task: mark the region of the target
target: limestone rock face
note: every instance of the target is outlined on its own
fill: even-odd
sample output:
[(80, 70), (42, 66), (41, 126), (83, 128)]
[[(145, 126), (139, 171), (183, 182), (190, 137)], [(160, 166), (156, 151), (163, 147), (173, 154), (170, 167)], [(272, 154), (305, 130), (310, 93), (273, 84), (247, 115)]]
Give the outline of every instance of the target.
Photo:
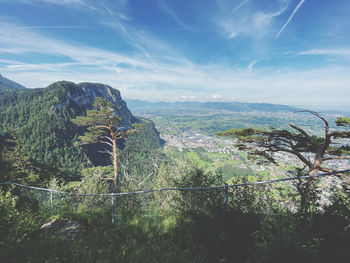
[(92, 105), (96, 97), (102, 97), (112, 102), (114, 106), (115, 112), (122, 118), (122, 122), (123, 126), (128, 127), (133, 123), (138, 122), (137, 118), (132, 115), (125, 102), (122, 98), (119, 90), (113, 88), (107, 85), (98, 83), (82, 83), (76, 84), (71, 82), (65, 81), (60, 81), (54, 83), (47, 87), (47, 91), (50, 92), (55, 93), (56, 99), (56, 104), (55, 106), (56, 110), (60, 110), (63, 107), (67, 107), (72, 109), (76, 109), (81, 111), (85, 111), (88, 109), (92, 109)]
[[(91, 166), (107, 166), (112, 164), (109, 155), (99, 153), (106, 150), (106, 144), (91, 144), (76, 148), (75, 144), (80, 136), (86, 132), (87, 127), (79, 127), (72, 123), (71, 119), (81, 116), (86, 115), (87, 110), (92, 110), (96, 97), (102, 97), (111, 102), (116, 114), (122, 119), (120, 125), (127, 129), (130, 128), (136, 123), (143, 122), (131, 113), (121, 96), (120, 91), (104, 84), (86, 82), (77, 84), (67, 81), (60, 81), (52, 84), (45, 88), (25, 89), (16, 91), (10, 90), (2, 94), (0, 88), (0, 135), (3, 135), (2, 124), (6, 124), (9, 127), (18, 127), (17, 131), (24, 150), (34, 161), (48, 166), (58, 168), (60, 176), (66, 180), (80, 180), (81, 170)], [(144, 125), (149, 129), (142, 132), (143, 136), (142, 143), (149, 142), (151, 137), (157, 140), (159, 145), (159, 137), (153, 125)], [(119, 144), (122, 149), (124, 141), (120, 140)], [(6, 145), (0, 137), (0, 145)], [(149, 148), (145, 143), (142, 147)]]

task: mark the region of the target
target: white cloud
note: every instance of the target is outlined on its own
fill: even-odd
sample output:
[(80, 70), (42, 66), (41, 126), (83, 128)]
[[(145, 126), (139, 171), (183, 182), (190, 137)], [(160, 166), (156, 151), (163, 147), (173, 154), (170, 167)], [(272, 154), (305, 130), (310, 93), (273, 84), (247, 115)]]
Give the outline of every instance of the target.
[(302, 55), (329, 55), (346, 56), (346, 57), (350, 56), (350, 49), (346, 48), (330, 49), (325, 49), (319, 48), (317, 49), (311, 49), (302, 51), (297, 54)]
[(256, 60), (252, 62), (251, 62), (248, 67), (248, 71), (251, 72), (253, 68), (253, 67), (257, 62), (257, 60)]
[(241, 1), (238, 5), (233, 8), (231, 12), (234, 13), (235, 12), (247, 3), (249, 0), (244, 0), (242, 1)]
[[(133, 33), (129, 31), (127, 27), (121, 20), (128, 20), (124, 14), (120, 15), (122, 14), (117, 13), (117, 14), (102, 1), (97, 2), (110, 17), (112, 20), (112, 26), (114, 23), (114, 27), (123, 33), (125, 39), (133, 46), (140, 50), (147, 59), (156, 67), (156, 63), (152, 57), (143, 46), (133, 35)], [(122, 3), (125, 4), (124, 0)], [(110, 22), (109, 25), (111, 25)]]
[(218, 94), (212, 94), (208, 96), (206, 96), (205, 95), (204, 100), (220, 100), (224, 99), (222, 97), (222, 95)]
[(42, 25), (40, 26), (26, 26), (20, 27), (18, 28), (29, 29), (78, 29), (87, 28), (86, 26), (72, 25)]
[(63, 56), (68, 58), (74, 62), (81, 63), (88, 65), (95, 65), (116, 66), (121, 63), (124, 63), (136, 67), (148, 67), (149, 63), (145, 61), (116, 53), (94, 48), (87, 47), (80, 44), (71, 44), (40, 34), (35, 31), (7, 23), (0, 22), (0, 26), (2, 29), (0, 36), (0, 51), (4, 53), (20, 54), (27, 53), (48, 54), (48, 55)]
[(222, 98), (222, 96), (218, 94), (214, 94), (210, 96), (212, 99), (218, 99)]
[(239, 5), (239, 12), (231, 12), (236, 10), (235, 8), (231, 11), (226, 5), (222, 6), (221, 9), (220, 18), (218, 19), (218, 23), (219, 29), (224, 31), (225, 35), (229, 38), (232, 39), (240, 35), (248, 35), (253, 37), (260, 38), (266, 35), (271, 29), (272, 20), (276, 17), (280, 15), (287, 9), (288, 5), (287, 0), (277, 0), (275, 10), (268, 10), (262, 11), (258, 9), (254, 9), (251, 5)]
[[(55, 81), (63, 79), (76, 82), (81, 82), (85, 81), (105, 83), (121, 90), (123, 97), (153, 100), (177, 100), (183, 95), (192, 100), (198, 98), (224, 100), (233, 97), (240, 101), (255, 102), (266, 102), (299, 105), (318, 105), (323, 104), (332, 105), (347, 105), (350, 100), (350, 80), (348, 76), (349, 69), (345, 67), (339, 68), (330, 66), (313, 70), (300, 71), (289, 69), (264, 69), (260, 67), (251, 72), (248, 68), (242, 69), (223, 64), (195, 64), (172, 53), (167, 53), (166, 45), (163, 52), (168, 54), (168, 59), (160, 61), (156, 72), (152, 63), (144, 57), (135, 55), (128, 56), (113, 52), (90, 47), (76, 43), (70, 43), (41, 34), (34, 30), (0, 22), (1, 31), (0, 38), (0, 52), (9, 54), (33, 54), (59, 57), (61, 62), (41, 63), (26, 63), (20, 60), (21, 55), (15, 59), (0, 59), (0, 73), (28, 87), (44, 87)], [(340, 54), (340, 51), (321, 49), (310, 51), (304, 51), (304, 53), (333, 53)], [(343, 53), (349, 52), (344, 48)], [(253, 61), (250, 68), (254, 66)]]
[(164, 2), (166, 1), (161, 0), (159, 2), (158, 0), (158, 5), (161, 10), (166, 13), (182, 28), (189, 28), (187, 24)]
[(56, 4), (63, 5), (80, 4), (84, 4), (86, 3), (82, 0), (38, 0), (40, 1)]
[(278, 38), (280, 35), (291, 21), (296, 13), (297, 13), (299, 9), (305, 1), (306, 0), (301, 0), (294, 10), (293, 11), (292, 13), (289, 17), (287, 21), (282, 27), (277, 34), (275, 38), (275, 40), (278, 39)]
[[(84, 70), (71, 68), (71, 66), (60, 65), (55, 68), (51, 65), (51, 71), (31, 69), (11, 68), (7, 69), (0, 66), (0, 73), (26, 86), (35, 87), (41, 87), (46, 86), (55, 81), (63, 79), (76, 82), (88, 81), (93, 82), (103, 82), (121, 90), (123, 97), (153, 100), (178, 100), (189, 99), (220, 100), (233, 97), (240, 101), (253, 102), (265, 102), (307, 106), (324, 105), (347, 105), (350, 100), (348, 70), (340, 68), (323, 68), (311, 71), (297, 72), (289, 70), (273, 71), (255, 70), (253, 74), (243, 70), (233, 69), (229, 70), (220, 65), (202, 66), (198, 65), (194, 68), (164, 65), (164, 70), (158, 73), (152, 71), (132, 68), (123, 70), (117, 74), (107, 69), (101, 70), (97, 66), (93, 68)], [(188, 95), (189, 92), (196, 94), (195, 99)]]
[(191, 95), (192, 96), (183, 95), (179, 97), (181, 98), (179, 99), (190, 100), (188, 99), (192, 100), (196, 98), (195, 96)]
[(32, 4), (43, 3), (48, 3), (60, 5), (71, 5), (69, 6), (76, 5), (84, 5), (87, 3), (83, 0), (4, 0), (2, 1), (9, 2), (18, 2), (28, 4)]

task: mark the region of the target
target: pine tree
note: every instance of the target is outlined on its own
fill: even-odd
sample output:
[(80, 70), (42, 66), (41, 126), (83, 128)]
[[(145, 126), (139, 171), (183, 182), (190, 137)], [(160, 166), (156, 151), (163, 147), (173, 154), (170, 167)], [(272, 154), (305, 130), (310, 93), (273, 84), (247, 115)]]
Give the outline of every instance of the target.
[[(334, 131), (330, 131), (329, 125), (328, 121), (317, 112), (309, 111), (305, 111), (319, 118), (323, 123), (323, 136), (318, 136), (309, 134), (303, 129), (292, 124), (289, 125), (293, 131), (276, 129), (272, 127), (270, 130), (261, 130), (252, 128), (238, 129), (233, 129), (222, 132), (218, 132), (217, 135), (222, 136), (235, 137), (239, 139), (237, 145), (239, 149), (248, 151), (250, 156), (277, 163), (273, 154), (277, 152), (282, 152), (294, 155), (304, 164), (304, 169), (307, 168), (309, 174), (314, 175), (321, 171), (324, 172), (335, 172), (327, 166), (327, 161), (334, 160), (350, 160), (350, 145), (335, 140), (350, 138), (350, 130)], [(307, 211), (311, 201), (309, 197), (314, 195), (316, 179), (310, 178), (302, 188), (304, 189), (298, 189), (302, 199), (301, 210)], [(350, 128), (350, 119), (347, 117), (338, 117), (336, 121), (337, 126), (341, 126), (346, 128)], [(334, 173), (339, 177), (345, 181), (349, 181), (348, 175), (340, 173)], [(302, 175), (302, 169), (299, 169), (298, 175)]]
[(87, 110), (86, 116), (79, 116), (72, 120), (72, 122), (79, 126), (88, 126), (87, 131), (84, 135), (79, 137), (82, 144), (101, 143), (106, 145), (110, 147), (110, 149), (106, 149), (101, 152), (110, 154), (113, 158), (114, 178), (104, 178), (108, 180), (113, 180), (116, 188), (118, 188), (119, 184), (118, 169), (118, 152), (117, 141), (120, 139), (125, 138), (137, 132), (139, 126), (135, 125), (135, 127), (128, 129), (122, 126), (121, 121), (122, 120), (115, 112), (113, 105), (113, 103), (101, 97), (97, 97), (94, 102), (92, 106), (96, 109), (91, 110)]
[(2, 172), (2, 180), (6, 180), (16, 182), (20, 182), (22, 183), (28, 181), (28, 182), (35, 181), (37, 177), (34, 172), (34, 168), (32, 162), (29, 157), (23, 150), (23, 146), (16, 131), (4, 124), (3, 127), (6, 132), (9, 136), (9, 139), (4, 140), (9, 144), (9, 147), (4, 147), (4, 149), (1, 153), (0, 161), (2, 162), (1, 169), (5, 169)]

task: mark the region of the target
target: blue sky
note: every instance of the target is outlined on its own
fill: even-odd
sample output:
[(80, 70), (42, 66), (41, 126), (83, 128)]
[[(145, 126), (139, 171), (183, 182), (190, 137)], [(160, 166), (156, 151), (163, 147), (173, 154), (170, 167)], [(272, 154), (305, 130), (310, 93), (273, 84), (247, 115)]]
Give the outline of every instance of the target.
[(121, 90), (123, 98), (171, 101), (229, 101), (264, 102), (303, 106), (348, 109), (350, 104), (350, 0), (329, 1), (325, 0), (150, 0), (0, 0), (0, 73), (30, 88), (46, 86), (55, 81), (66, 80), (77, 82), (85, 81), (105, 83)]

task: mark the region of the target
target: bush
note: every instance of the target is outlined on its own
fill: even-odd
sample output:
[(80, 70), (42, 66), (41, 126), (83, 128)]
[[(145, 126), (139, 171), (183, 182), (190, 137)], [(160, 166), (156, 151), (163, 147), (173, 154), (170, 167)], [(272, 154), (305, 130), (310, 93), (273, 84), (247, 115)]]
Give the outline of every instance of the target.
[(37, 221), (30, 212), (26, 210), (22, 211), (16, 208), (18, 201), (18, 197), (13, 196), (10, 191), (6, 192), (0, 191), (0, 255), (0, 261), (4, 262), (8, 262), (11, 257), (11, 255), (16, 253), (16, 248), (25, 240), (29, 238), (32, 233), (36, 231), (39, 227)]

